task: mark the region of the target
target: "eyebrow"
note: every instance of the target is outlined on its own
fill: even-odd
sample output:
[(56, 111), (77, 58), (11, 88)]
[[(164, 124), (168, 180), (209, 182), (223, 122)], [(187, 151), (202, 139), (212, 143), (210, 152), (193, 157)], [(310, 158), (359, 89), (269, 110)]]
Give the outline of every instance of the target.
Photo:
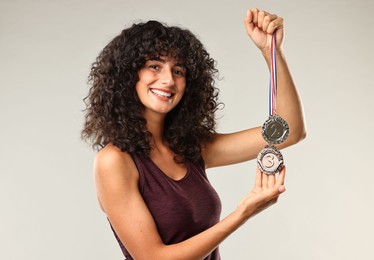
[[(158, 57), (154, 57), (147, 60), (154, 61), (158, 61), (164, 63), (168, 62), (164, 59)], [(181, 67), (185, 69), (186, 69), (186, 66), (181, 63), (177, 63), (172, 66), (175, 66)]]

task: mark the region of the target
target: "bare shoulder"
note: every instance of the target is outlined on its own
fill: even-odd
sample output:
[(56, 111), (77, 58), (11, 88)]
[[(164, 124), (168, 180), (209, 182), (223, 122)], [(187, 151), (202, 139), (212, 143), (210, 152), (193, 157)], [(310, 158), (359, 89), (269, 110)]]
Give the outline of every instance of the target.
[(94, 166), (94, 173), (97, 195), (101, 206), (105, 209), (107, 205), (117, 198), (126, 196), (128, 197), (130, 192), (132, 194), (138, 192), (139, 175), (132, 157), (127, 153), (122, 151), (117, 147), (113, 145), (108, 145), (100, 150), (96, 156)]
[(117, 147), (113, 145), (109, 144), (99, 151), (95, 159), (94, 165), (94, 169), (95, 175), (99, 174), (100, 175), (118, 175), (116, 174), (132, 175), (136, 172), (136, 168), (134, 163), (131, 157), (128, 153), (122, 151)]

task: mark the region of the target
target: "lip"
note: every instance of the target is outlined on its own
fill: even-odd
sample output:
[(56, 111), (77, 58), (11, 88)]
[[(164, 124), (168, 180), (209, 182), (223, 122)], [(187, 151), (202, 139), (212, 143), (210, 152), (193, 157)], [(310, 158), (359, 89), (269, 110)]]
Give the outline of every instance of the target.
[(162, 88), (156, 88), (152, 87), (149, 89), (154, 90), (158, 90), (166, 93), (170, 93), (173, 94), (173, 92), (171, 90)]
[(150, 88), (150, 92), (155, 96), (160, 99), (164, 100), (168, 100), (173, 97), (174, 93), (169, 90), (158, 88)]

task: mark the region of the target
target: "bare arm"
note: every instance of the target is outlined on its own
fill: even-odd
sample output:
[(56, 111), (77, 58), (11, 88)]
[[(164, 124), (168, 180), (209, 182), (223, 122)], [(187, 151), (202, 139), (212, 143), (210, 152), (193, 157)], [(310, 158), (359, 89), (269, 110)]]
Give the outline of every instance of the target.
[(285, 172), (284, 169), (278, 177), (264, 175), (257, 170), (255, 187), (238, 205), (237, 209), (223, 220), (207, 230), (180, 243), (169, 245), (165, 245), (159, 235), (154, 221), (145, 203), (140, 194), (138, 187), (138, 174), (135, 166), (130, 156), (113, 146), (107, 146), (100, 151), (95, 161), (95, 178), (98, 198), (102, 207), (116, 232), (119, 237), (132, 256), (136, 259), (160, 259), (164, 260), (171, 259), (203, 259), (208, 255), (228, 236), (232, 233), (250, 218), (275, 203), (280, 193), (284, 192), (284, 180)]
[[(287, 122), (290, 128), (290, 134), (287, 140), (283, 143), (277, 146), (280, 149), (295, 144), (306, 137), (306, 130), (301, 99), (298, 93), (290, 72), (288, 68), (282, 45), (284, 36), (283, 19), (277, 16), (255, 9), (251, 9), (245, 18), (244, 23), (248, 34), (257, 47), (259, 48), (269, 67), (270, 64), (270, 55), (271, 37), (275, 31), (277, 46), (277, 65), (278, 77), (277, 114), (281, 115)], [(260, 151), (266, 144), (261, 135), (261, 126), (235, 133), (227, 134), (217, 134), (212, 142), (206, 145), (203, 149), (203, 157), (208, 167), (212, 167), (232, 164), (254, 159)]]

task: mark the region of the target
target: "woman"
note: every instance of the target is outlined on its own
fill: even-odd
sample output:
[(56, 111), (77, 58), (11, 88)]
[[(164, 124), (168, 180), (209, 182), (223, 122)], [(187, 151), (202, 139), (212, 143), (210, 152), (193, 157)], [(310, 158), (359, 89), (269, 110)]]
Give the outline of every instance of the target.
[[(215, 68), (214, 61), (191, 32), (175, 27), (169, 27), (154, 21), (136, 24), (125, 30), (107, 45), (92, 66), (90, 77), (92, 86), (86, 99), (87, 105), (86, 121), (82, 135), (99, 148), (94, 167), (98, 199), (102, 209), (106, 214), (126, 259), (220, 259), (218, 245), (251, 217), (275, 203), (279, 195), (284, 191), (285, 168), (277, 176), (264, 174), (257, 170), (255, 186), (251, 192), (240, 201), (236, 210), (220, 222), (221, 203), (218, 196), (207, 180), (205, 168), (234, 164), (253, 159), (266, 144), (261, 135), (260, 127), (229, 134), (219, 134), (215, 132), (214, 114), (219, 104), (217, 100), (218, 92), (214, 85)], [(301, 102), (287, 67), (282, 48), (284, 31), (282, 18), (257, 9), (250, 9), (245, 18), (245, 26), (248, 34), (262, 53), (267, 63), (270, 64), (270, 45), (273, 32), (276, 38), (278, 77), (278, 103), (277, 112), (288, 122), (291, 135), (278, 149), (297, 143), (306, 136)]]

